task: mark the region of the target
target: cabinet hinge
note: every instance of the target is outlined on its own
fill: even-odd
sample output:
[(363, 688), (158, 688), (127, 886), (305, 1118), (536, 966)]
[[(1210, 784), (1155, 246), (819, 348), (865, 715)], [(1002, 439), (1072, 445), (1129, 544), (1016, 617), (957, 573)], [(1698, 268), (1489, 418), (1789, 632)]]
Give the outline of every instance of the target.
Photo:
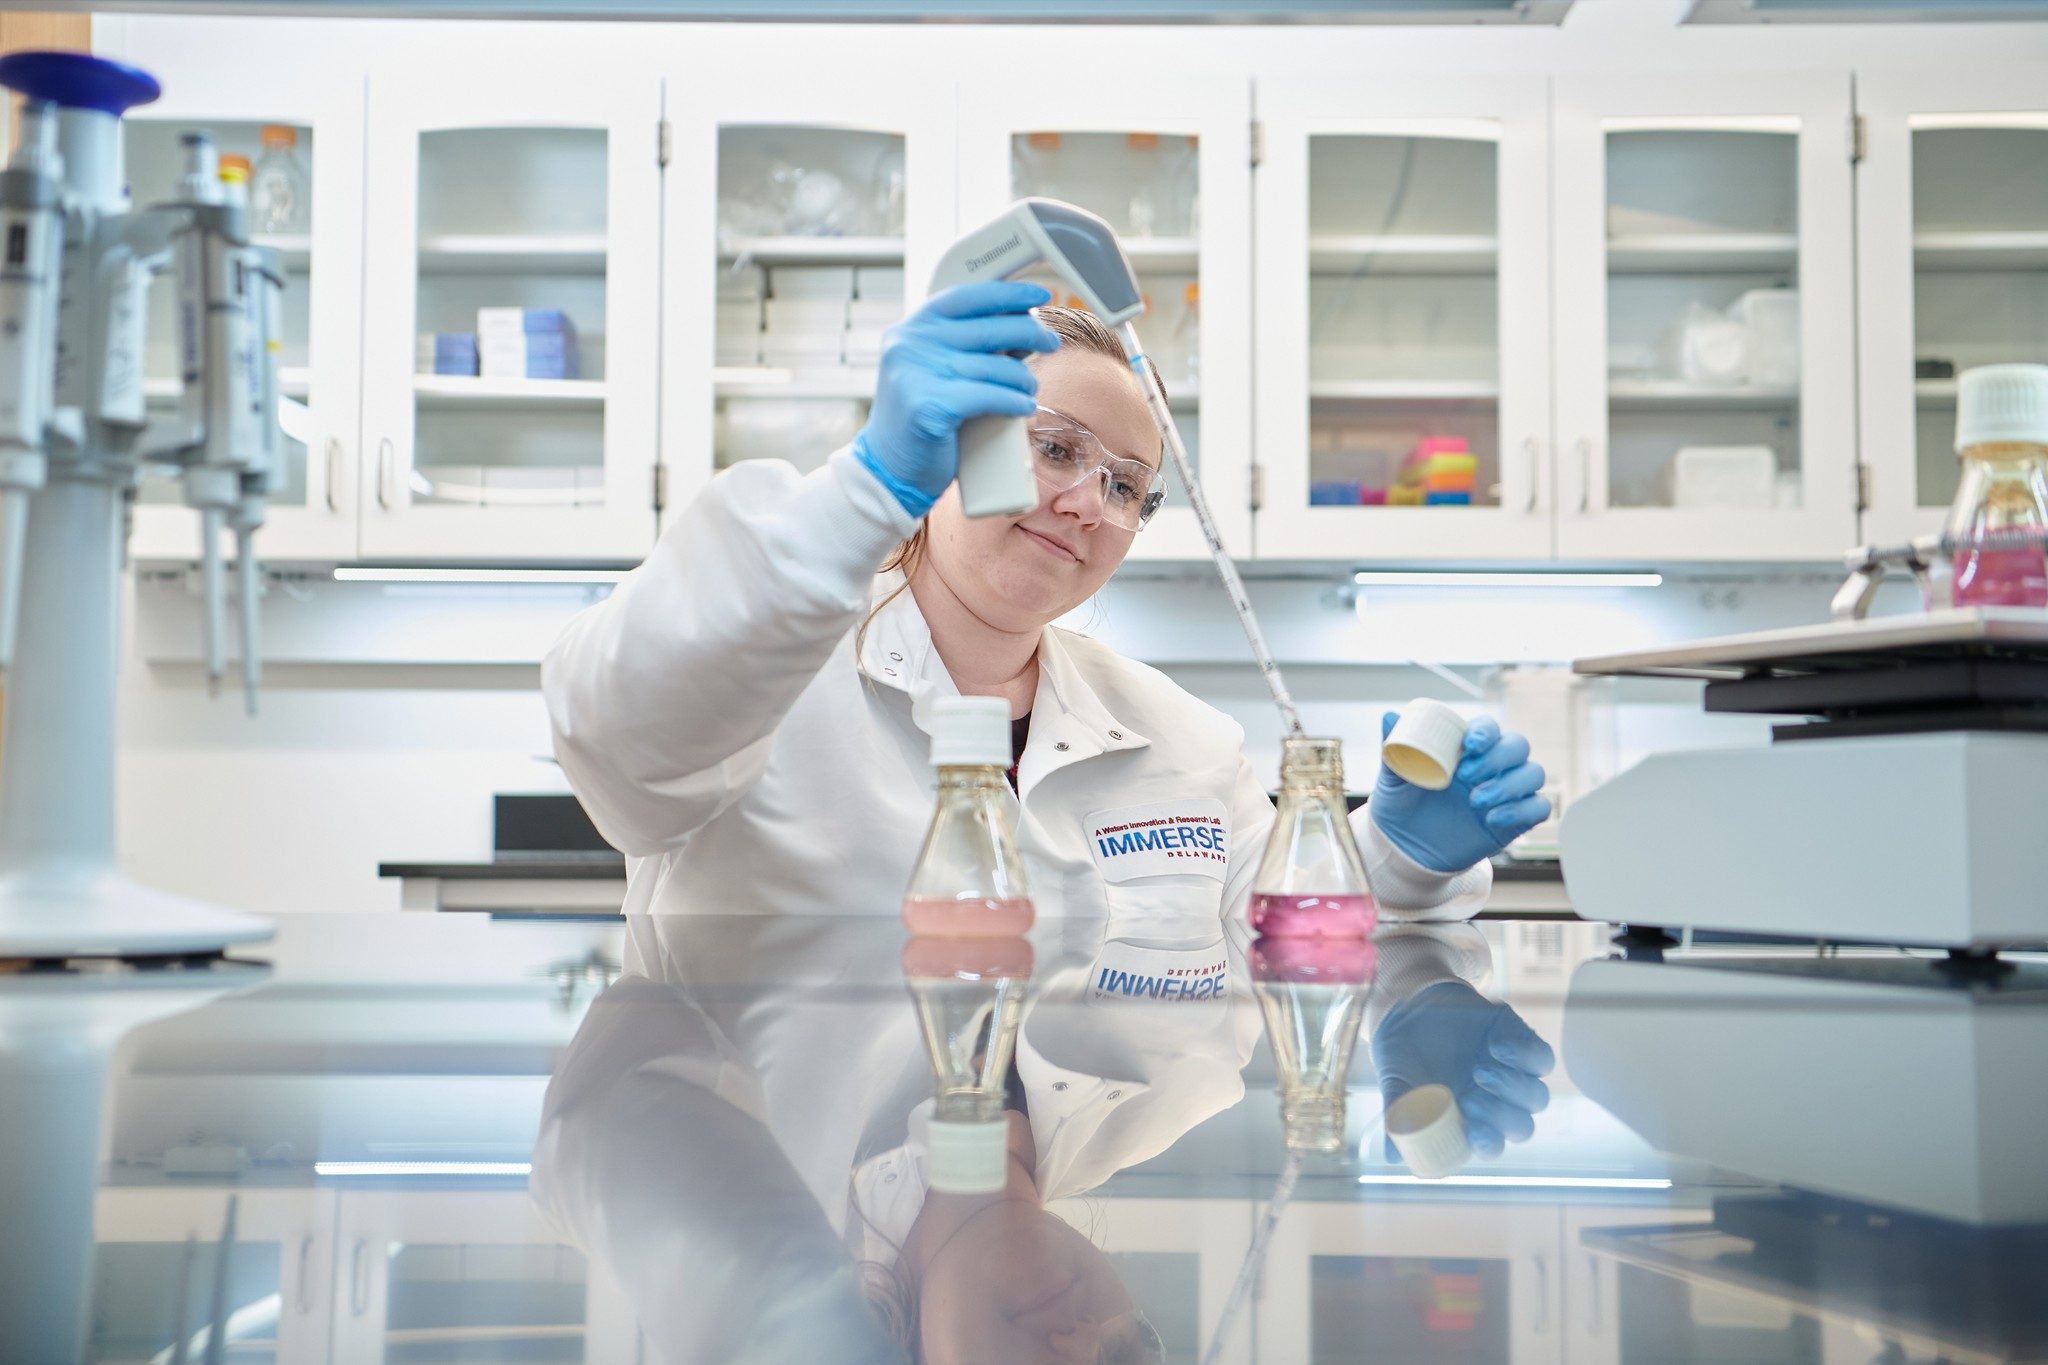
[(663, 119), (658, 122), (657, 141), (657, 165), (665, 169), (670, 163), (672, 151), (672, 125), (668, 120)]
[(664, 464), (657, 464), (653, 467), (652, 476), (653, 509), (658, 513), (664, 511), (667, 505), (668, 483), (668, 467)]
[(1264, 494), (1264, 475), (1263, 466), (1254, 464), (1250, 470), (1250, 502), (1251, 510), (1256, 512), (1262, 509)]
[(1860, 114), (1852, 114), (1849, 119), (1847, 142), (1848, 157), (1852, 165), (1859, 164), (1867, 156), (1867, 117)]
[(1263, 122), (1254, 118), (1249, 125), (1249, 138), (1250, 166), (1256, 168), (1262, 163), (1264, 149)]
[(1860, 513), (1870, 510), (1872, 497), (1871, 480), (1871, 467), (1864, 463), (1858, 463), (1855, 467), (1855, 510)]

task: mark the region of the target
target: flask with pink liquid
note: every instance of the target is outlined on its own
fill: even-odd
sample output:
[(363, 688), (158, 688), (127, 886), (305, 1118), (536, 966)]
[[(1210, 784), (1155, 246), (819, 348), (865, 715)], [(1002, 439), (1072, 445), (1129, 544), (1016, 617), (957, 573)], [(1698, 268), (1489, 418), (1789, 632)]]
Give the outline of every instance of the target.
[(1345, 808), (1341, 740), (1292, 737), (1284, 740), (1281, 789), (1275, 825), (1254, 878), (1250, 912), (1251, 927), (1262, 935), (1282, 937), (1364, 938), (1376, 924), (1376, 908)]
[(1958, 607), (2048, 607), (2048, 444), (2048, 365), (2006, 364), (1972, 368), (1960, 375), (1956, 445), (1963, 467), (1962, 481), (1945, 527), (1953, 571), (1949, 596)]
[(1015, 801), (1004, 776), (1010, 761), (1010, 719), (1008, 703), (998, 697), (959, 697), (937, 701), (932, 716), (932, 760), (939, 772), (936, 810), (902, 904), (903, 921), (914, 935), (955, 937), (1008, 937), (1026, 934), (1035, 920), (1011, 815)]

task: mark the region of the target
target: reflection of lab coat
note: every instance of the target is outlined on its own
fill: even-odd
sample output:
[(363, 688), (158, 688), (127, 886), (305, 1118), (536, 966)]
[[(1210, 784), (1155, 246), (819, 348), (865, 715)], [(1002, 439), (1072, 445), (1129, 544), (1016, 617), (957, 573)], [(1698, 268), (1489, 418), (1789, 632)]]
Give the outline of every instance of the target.
[[(610, 598), (577, 617), (542, 665), (558, 758), (598, 827), (631, 860), (626, 911), (813, 914), (894, 912), (935, 802), (927, 729), (933, 702), (958, 693), (907, 590), (875, 617), (857, 661), (853, 636), (875, 597), (901, 581), (873, 576), (876, 564), (916, 525), (847, 450), (806, 478), (779, 462), (749, 462), (717, 477)], [(1237, 915), (1243, 908), (1274, 809), (1244, 756), (1242, 729), (1162, 676), (1077, 633), (1047, 628), (1039, 649), (1040, 676), (1019, 777), (1018, 837), (1035, 897), (1059, 901), (1068, 915)], [(1388, 909), (1463, 919), (1483, 902), (1491, 877), (1485, 863), (1451, 878), (1420, 868), (1360, 813), (1355, 819), (1375, 894)]]

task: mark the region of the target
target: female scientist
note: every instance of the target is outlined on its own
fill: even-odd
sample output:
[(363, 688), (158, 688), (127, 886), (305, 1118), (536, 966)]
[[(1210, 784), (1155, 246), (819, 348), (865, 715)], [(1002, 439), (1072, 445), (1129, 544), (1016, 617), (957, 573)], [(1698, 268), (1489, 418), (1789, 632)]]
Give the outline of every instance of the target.
[[(600, 831), (632, 860), (626, 911), (672, 913), (888, 913), (896, 908), (932, 810), (934, 782), (925, 727), (934, 701), (958, 694), (1004, 697), (1014, 719), (1019, 842), (1041, 912), (1110, 917), (1242, 913), (1275, 811), (1244, 753), (1242, 728), (1153, 670), (1052, 622), (1091, 597), (1115, 571), (1165, 493), (1162, 441), (1116, 338), (1088, 314), (1053, 307), (1043, 287), (989, 280), (938, 293), (887, 335), (870, 420), (852, 443), (807, 477), (781, 462), (748, 462), (715, 477), (616, 592), (575, 619), (545, 660), (541, 674), (559, 760)], [(1482, 903), (1491, 882), (1486, 859), (1549, 814), (1527, 742), (1483, 718), (1471, 727), (1453, 785), (1428, 793), (1381, 769), (1372, 800), (1353, 817), (1377, 900), (1397, 917), (1464, 918)], [(953, 489), (961, 424), (993, 414), (1031, 422), (1041, 502), (1020, 516), (967, 519)], [(1095, 839), (1095, 831), (1134, 820), (1182, 817), (1224, 823), (1228, 856), (1197, 863)]]

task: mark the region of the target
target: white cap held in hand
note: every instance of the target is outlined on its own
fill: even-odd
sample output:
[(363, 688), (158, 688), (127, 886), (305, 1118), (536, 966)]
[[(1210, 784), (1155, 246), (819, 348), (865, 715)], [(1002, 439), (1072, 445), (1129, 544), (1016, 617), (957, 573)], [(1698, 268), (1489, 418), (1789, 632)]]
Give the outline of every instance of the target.
[(1959, 378), (1956, 447), (1958, 452), (1982, 443), (2025, 442), (2048, 444), (2048, 365), (2015, 363), (1985, 366), (1964, 370)]
[(1382, 747), (1382, 760), (1393, 773), (1414, 785), (1429, 790), (1443, 790), (1449, 786), (1460, 759), (1467, 723), (1464, 717), (1452, 707), (1431, 699), (1419, 698), (1407, 704)]
[(1433, 1084), (1417, 1087), (1397, 1099), (1384, 1114), (1385, 1131), (1414, 1175), (1426, 1179), (1438, 1179), (1458, 1171), (1470, 1160), (1471, 1152), (1454, 1093), (1445, 1086)]
[(1011, 764), (1010, 705), (1004, 698), (975, 696), (945, 698), (934, 703), (931, 715), (931, 762), (936, 766), (994, 766), (1007, 769)]

